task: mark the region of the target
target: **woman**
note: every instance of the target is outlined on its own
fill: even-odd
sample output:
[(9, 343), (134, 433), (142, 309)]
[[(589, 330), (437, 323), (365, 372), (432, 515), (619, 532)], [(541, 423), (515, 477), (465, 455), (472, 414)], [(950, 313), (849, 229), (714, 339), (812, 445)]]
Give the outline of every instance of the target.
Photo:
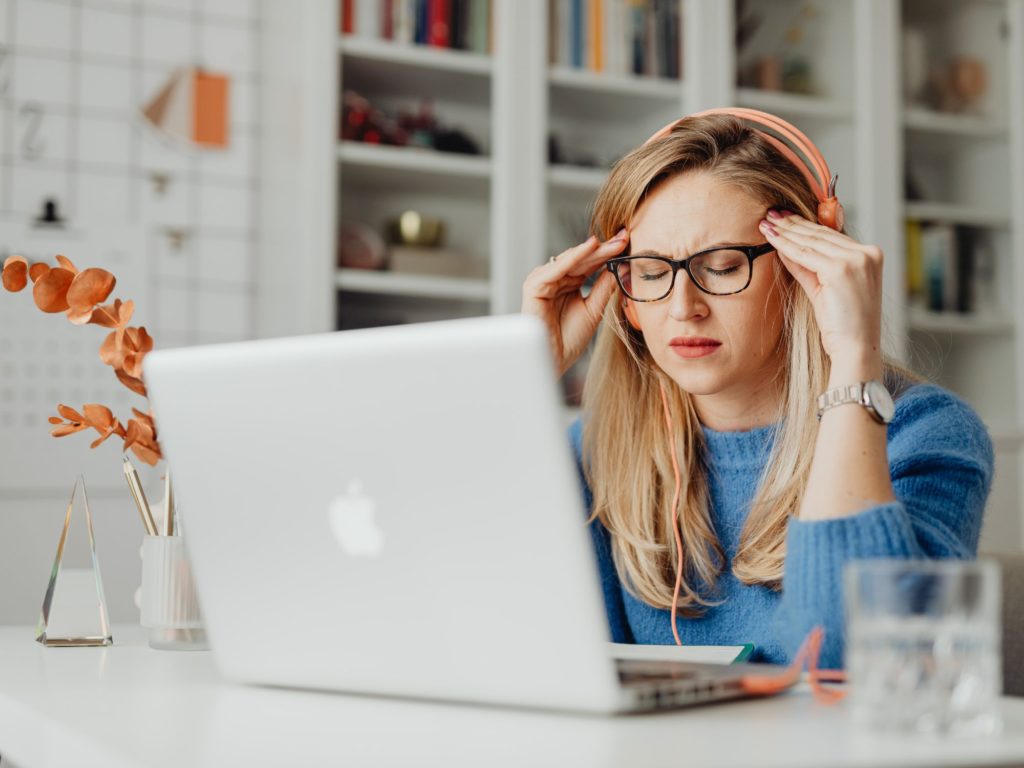
[[(821, 169), (790, 151), (766, 125), (784, 125), (771, 115), (740, 110), (728, 114), (704, 113), (679, 120), (618, 162), (595, 201), (591, 238), (532, 271), (524, 284), (523, 311), (540, 316), (548, 326), (558, 369), (564, 373), (598, 335), (583, 394), (583, 417), (570, 429), (580, 468), (612, 636), (619, 643), (756, 644), (755, 660), (785, 663), (815, 624), (826, 629), (820, 666), (842, 666), (842, 567), (853, 558), (971, 558), (975, 553), (993, 468), (992, 444), (978, 416), (957, 397), (884, 360), (881, 350), (882, 251), (843, 234), (842, 216)], [(602, 270), (586, 299), (579, 292), (586, 278)]]

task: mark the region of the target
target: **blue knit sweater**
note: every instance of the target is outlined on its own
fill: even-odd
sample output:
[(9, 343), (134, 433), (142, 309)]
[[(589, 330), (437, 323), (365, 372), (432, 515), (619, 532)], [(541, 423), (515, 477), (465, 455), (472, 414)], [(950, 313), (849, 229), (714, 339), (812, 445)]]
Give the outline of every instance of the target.
[[(967, 404), (947, 391), (931, 384), (916, 384), (897, 397), (895, 417), (888, 427), (888, 461), (897, 501), (868, 508), (850, 517), (821, 521), (802, 521), (794, 517), (789, 520), (782, 591), (741, 584), (726, 566), (711, 597), (722, 602), (697, 618), (677, 618), (680, 637), (684, 644), (715, 645), (754, 643), (757, 649), (751, 660), (784, 663), (791, 659), (805, 635), (815, 625), (823, 625), (826, 635), (819, 664), (824, 667), (842, 667), (843, 643), (842, 568), (847, 560), (861, 558), (972, 558), (976, 553), (983, 512), (993, 473), (993, 448), (984, 425)], [(775, 428), (766, 427), (744, 432), (716, 432), (705, 427), (712, 522), (730, 565), (749, 507), (773, 444)], [(651, 607), (630, 594), (619, 580), (612, 560), (609, 532), (598, 520), (591, 525), (612, 639), (620, 643), (673, 644), (669, 612)], [(581, 468), (581, 424), (578, 419), (570, 428), (587, 509), (591, 509), (592, 497)]]

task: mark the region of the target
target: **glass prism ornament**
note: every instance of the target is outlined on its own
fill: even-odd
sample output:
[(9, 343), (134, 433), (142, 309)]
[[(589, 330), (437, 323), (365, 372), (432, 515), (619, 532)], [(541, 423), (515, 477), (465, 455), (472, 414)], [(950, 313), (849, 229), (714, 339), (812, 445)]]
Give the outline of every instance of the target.
[[(106, 646), (113, 644), (96, 548), (91, 514), (83, 476), (79, 475), (71, 495), (36, 630), (36, 641), (46, 646), (61, 647)], [(76, 515), (75, 510), (79, 489), (83, 513)], [(75, 519), (85, 517), (75, 526)]]

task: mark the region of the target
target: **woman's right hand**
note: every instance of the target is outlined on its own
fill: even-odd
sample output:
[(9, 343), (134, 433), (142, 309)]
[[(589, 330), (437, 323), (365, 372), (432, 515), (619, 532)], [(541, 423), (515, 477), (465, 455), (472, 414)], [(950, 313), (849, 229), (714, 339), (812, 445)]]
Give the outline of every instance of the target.
[[(559, 376), (563, 375), (585, 351), (597, 328), (609, 299), (616, 288), (615, 275), (603, 268), (606, 261), (622, 252), (628, 242), (628, 231), (624, 228), (608, 241), (601, 244), (594, 235), (581, 244), (568, 249), (531, 271), (524, 282), (522, 313), (535, 315), (544, 321), (549, 331), (552, 350)], [(582, 296), (581, 287), (596, 270), (602, 270), (587, 297)]]

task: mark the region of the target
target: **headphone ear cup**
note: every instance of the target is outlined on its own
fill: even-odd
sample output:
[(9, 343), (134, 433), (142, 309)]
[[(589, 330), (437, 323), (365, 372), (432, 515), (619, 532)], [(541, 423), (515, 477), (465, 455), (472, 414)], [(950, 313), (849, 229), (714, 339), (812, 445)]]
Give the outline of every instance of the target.
[(641, 331), (642, 329), (636, 312), (635, 303), (628, 299), (623, 299), (623, 311), (629, 325), (637, 331)]
[(841, 231), (845, 223), (845, 213), (842, 205), (837, 198), (833, 197), (818, 203), (818, 222), (837, 231)]

